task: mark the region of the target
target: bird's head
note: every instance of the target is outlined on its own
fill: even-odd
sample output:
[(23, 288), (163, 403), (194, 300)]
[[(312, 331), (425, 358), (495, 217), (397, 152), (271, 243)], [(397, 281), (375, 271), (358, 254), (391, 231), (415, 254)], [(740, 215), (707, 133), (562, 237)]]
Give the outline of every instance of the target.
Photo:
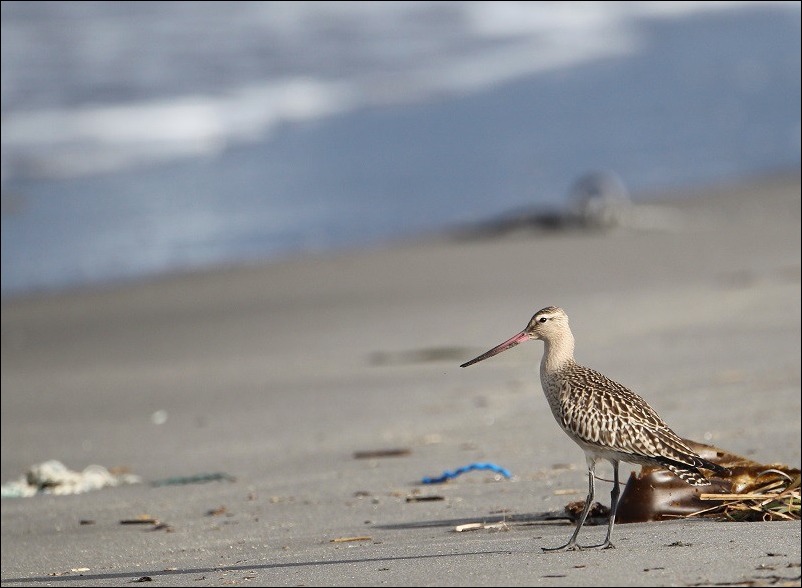
[(470, 361), (460, 365), (466, 367), (473, 364), (498, 354), (530, 339), (537, 339), (549, 341), (554, 339), (569, 330), (567, 314), (560, 307), (549, 306), (538, 311), (531, 319), (525, 329), (511, 338)]
[(559, 336), (569, 329), (568, 321), (568, 317), (564, 310), (558, 307), (550, 306), (538, 311), (530, 320), (523, 332), (531, 339), (549, 340)]

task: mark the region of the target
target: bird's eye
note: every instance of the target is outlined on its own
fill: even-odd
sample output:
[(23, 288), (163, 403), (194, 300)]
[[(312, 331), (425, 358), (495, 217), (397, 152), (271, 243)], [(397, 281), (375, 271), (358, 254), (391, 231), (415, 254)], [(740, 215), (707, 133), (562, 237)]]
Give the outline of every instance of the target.
[(541, 317), (539, 320), (540, 323), (545, 323), (547, 320), (547, 318), (545, 317)]

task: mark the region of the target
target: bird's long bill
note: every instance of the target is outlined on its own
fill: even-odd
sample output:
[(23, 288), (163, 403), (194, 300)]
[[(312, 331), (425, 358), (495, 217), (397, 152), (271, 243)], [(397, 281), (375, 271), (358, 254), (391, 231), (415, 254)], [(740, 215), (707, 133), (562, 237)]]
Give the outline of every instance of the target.
[(529, 335), (524, 330), (511, 338), (479, 356), (461, 365), (460, 367), (467, 367), (478, 362), (496, 355), (513, 347), (529, 339)]

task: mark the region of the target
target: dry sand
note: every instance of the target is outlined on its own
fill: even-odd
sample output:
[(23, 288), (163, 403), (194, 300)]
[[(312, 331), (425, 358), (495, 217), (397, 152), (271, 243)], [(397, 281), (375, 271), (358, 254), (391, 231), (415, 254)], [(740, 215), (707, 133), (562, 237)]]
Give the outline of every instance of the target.
[[(535, 341), (464, 370), (458, 365), (518, 332), (537, 309), (556, 304), (568, 310), (577, 340), (577, 359), (640, 392), (679, 434), (769, 463), (800, 464), (800, 177), (792, 174), (672, 198), (641, 212), (657, 223), (607, 232), (522, 230), (491, 238), (435, 238), (373, 250), (163, 279), (111, 289), (4, 302), (2, 312), (2, 483), (18, 477), (31, 465), (55, 458), (77, 471), (90, 464), (127, 467), (146, 483), (69, 496), (2, 499), (2, 585), (116, 586), (149, 576), (155, 585), (542, 585), (547, 586), (708, 585), (800, 585), (800, 522), (732, 523), (690, 520), (616, 526), (615, 550), (544, 554), (539, 547), (564, 543), (573, 528), (567, 521), (539, 521), (541, 513), (561, 511), (567, 502), (585, 498), (584, 455), (553, 423), (536, 372), (543, 345)], [(494, 462), (512, 471), (512, 480), (497, 480), (488, 472), (471, 472), (443, 485), (423, 486), (419, 479), (478, 461)], [(154, 487), (151, 481), (220, 472), (237, 480)], [(406, 456), (356, 460), (355, 451), (408, 448)], [(455, 533), (455, 524), (503, 520), (506, 527)], [(119, 524), (144, 513), (167, 524), (163, 527)], [(604, 527), (586, 527), (580, 542), (598, 542)], [(442, 496), (440, 501), (407, 502), (407, 496)], [(598, 498), (607, 502), (610, 485), (601, 481)], [(610, 478), (610, 466), (601, 464), (598, 475)]]

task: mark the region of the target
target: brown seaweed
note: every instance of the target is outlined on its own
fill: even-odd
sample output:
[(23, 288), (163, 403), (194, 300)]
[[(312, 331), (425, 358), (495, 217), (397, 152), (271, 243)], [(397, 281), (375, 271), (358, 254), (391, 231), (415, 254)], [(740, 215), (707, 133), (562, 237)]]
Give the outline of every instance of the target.
[(730, 474), (709, 476), (710, 485), (701, 487), (688, 485), (667, 470), (644, 465), (639, 473), (632, 473), (622, 493), (617, 514), (617, 522), (623, 523), (652, 521), (683, 517), (704, 517), (725, 520), (757, 521), (762, 520), (800, 520), (800, 470), (780, 464), (762, 464), (713, 446), (698, 443), (685, 439), (686, 443), (703, 458), (727, 468)]

